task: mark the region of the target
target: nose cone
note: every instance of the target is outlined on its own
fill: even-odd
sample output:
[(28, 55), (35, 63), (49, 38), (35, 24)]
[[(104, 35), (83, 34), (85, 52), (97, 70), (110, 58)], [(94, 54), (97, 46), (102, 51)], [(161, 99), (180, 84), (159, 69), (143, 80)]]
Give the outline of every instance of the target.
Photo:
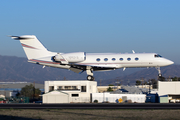
[(174, 62), (165, 58), (163, 58), (159, 60), (158, 66), (168, 66), (174, 64)]
[(174, 64), (174, 62), (170, 60), (168, 62), (169, 66), (170, 65)]
[(174, 64), (174, 62), (170, 60), (166, 59), (165, 58), (165, 62), (166, 66)]

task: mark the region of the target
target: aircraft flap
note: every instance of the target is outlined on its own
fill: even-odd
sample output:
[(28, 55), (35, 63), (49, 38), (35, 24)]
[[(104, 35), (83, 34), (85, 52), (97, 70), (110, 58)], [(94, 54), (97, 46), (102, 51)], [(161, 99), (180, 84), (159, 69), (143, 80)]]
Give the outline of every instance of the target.
[(71, 67), (70, 70), (76, 73), (79, 73), (83, 70), (75, 68)]

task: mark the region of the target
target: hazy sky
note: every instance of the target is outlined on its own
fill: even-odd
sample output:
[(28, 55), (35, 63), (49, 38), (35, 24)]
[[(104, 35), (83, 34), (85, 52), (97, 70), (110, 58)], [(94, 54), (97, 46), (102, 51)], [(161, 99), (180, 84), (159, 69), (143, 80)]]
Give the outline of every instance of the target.
[(180, 64), (180, 0), (0, 0), (0, 55), (16, 56), (21, 57), (26, 57), (19, 41), (10, 39), (7, 35), (36, 35), (39, 40), (45, 45), (48, 50), (56, 52), (97, 52), (119, 52), (123, 53), (135, 50), (135, 52), (153, 52), (161, 54), (162, 56), (175, 62), (175, 64)]

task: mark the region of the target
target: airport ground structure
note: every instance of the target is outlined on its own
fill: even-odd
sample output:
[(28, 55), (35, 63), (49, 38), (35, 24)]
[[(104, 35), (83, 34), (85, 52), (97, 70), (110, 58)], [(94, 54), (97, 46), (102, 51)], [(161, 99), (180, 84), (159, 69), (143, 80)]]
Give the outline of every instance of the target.
[[(95, 81), (90, 81), (84, 80), (86, 81), (45, 81), (45, 93), (43, 96), (43, 103), (89, 103), (93, 102), (104, 103), (146, 103), (144, 102), (153, 103), (167, 103), (171, 102), (175, 103), (180, 102), (180, 82), (178, 81), (158, 81), (158, 89), (152, 89), (152, 86), (144, 85), (145, 86), (97, 86), (97, 82)], [(107, 92), (107, 89), (110, 87), (114, 90), (111, 92)]]
[(91, 101), (90, 98), (90, 94), (93, 93), (97, 93), (97, 82), (95, 81), (90, 81), (84, 80), (86, 81), (45, 81), (45, 94), (42, 95), (43, 99), (43, 103), (89, 103)]
[(180, 100), (180, 82), (178, 81), (179, 82), (175, 81), (171, 81), (167, 82), (163, 81), (158, 81), (158, 86), (159, 86), (158, 90), (159, 100), (160, 103), (167, 103), (171, 102), (175, 103), (178, 102), (179, 104)]
[[(86, 81), (45, 81), (45, 94), (42, 95), (43, 99), (43, 103), (88, 103), (95, 102), (104, 103), (102, 102), (111, 103), (129, 102), (138, 103), (145, 103), (146, 99), (146, 95), (141, 92), (136, 90), (137, 88), (134, 87), (134, 92), (132, 93), (129, 92), (133, 90), (130, 90), (129, 88), (129, 91), (123, 91), (123, 89), (118, 89), (122, 87), (117, 87), (111, 86), (112, 88), (117, 90), (113, 92), (106, 92), (109, 86), (102, 86), (98, 87), (96, 81), (90, 81), (84, 80)], [(103, 93), (101, 89), (105, 90), (104, 91)], [(125, 88), (128, 89), (127, 87)]]
[[(42, 95), (42, 103), (92, 103), (96, 102), (101, 103), (146, 103), (144, 102), (153, 103), (176, 103), (180, 102), (180, 81), (158, 81), (158, 89), (152, 89), (152, 86), (142, 85), (144, 86), (122, 86), (124, 85), (118, 86), (97, 86), (97, 81), (77, 80), (75, 81), (47, 81), (46, 80), (44, 84), (35, 84), (35, 87), (40, 89), (45, 92)], [(6, 101), (6, 99), (11, 97), (15, 97), (16, 93), (21, 90), (21, 88), (27, 85), (33, 84), (35, 83), (19, 82), (1, 82), (0, 85), (0, 98), (4, 98)], [(111, 87), (113, 91), (109, 92), (107, 92), (107, 88)]]

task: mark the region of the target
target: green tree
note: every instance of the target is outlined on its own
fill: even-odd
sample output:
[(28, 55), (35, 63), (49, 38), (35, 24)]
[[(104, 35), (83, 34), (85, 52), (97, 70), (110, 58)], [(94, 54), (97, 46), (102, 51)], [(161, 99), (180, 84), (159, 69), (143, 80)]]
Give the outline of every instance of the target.
[(21, 96), (25, 97), (29, 97), (31, 99), (35, 98), (39, 98), (40, 93), (41, 95), (41, 90), (37, 88), (36, 88), (31, 84), (29, 85), (27, 85), (21, 89), (20, 94)]
[(136, 86), (141, 85), (141, 81), (139, 80), (136, 81)]
[(111, 87), (107, 88), (108, 93), (109, 92), (112, 92), (113, 91), (112, 87)]
[(148, 82), (146, 81), (142, 84), (144, 85), (148, 85)]
[(115, 86), (113, 84), (109, 84), (108, 86)]
[(16, 97), (19, 97), (20, 96), (20, 92), (18, 91), (16, 95)]
[(178, 77), (174, 77), (173, 79), (172, 77), (172, 81), (178, 81), (180, 79)]
[(150, 80), (152, 85), (153, 89), (157, 89), (157, 85), (158, 81), (154, 79), (152, 79)]
[(165, 81), (166, 80), (165, 77), (159, 76), (158, 80), (161, 81)]

